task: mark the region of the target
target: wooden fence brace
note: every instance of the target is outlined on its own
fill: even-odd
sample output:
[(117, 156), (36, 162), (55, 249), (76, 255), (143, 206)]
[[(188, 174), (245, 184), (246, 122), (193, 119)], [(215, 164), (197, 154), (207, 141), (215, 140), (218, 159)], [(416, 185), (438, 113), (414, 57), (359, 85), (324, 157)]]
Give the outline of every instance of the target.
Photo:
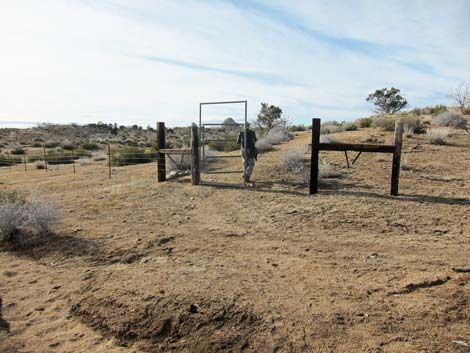
[(110, 180), (112, 176), (111, 163), (111, 153), (110, 144), (108, 144), (108, 172), (109, 178)]
[(166, 167), (165, 154), (159, 151), (165, 149), (166, 144), (165, 137), (165, 126), (164, 122), (157, 122), (157, 182), (164, 182), (166, 179)]
[(362, 153), (362, 151), (360, 151), (356, 156), (352, 162), (352, 164), (353, 166), (358, 159)]
[(26, 157), (27, 156), (23, 155), (24, 170), (26, 173), (27, 170)]
[(349, 160), (347, 152), (348, 151), (344, 151), (347, 164), (347, 168), (349, 169), (350, 167)]
[(71, 152), (72, 156), (72, 158), (73, 170), (74, 175), (76, 172), (75, 161), (74, 154), (74, 150), (73, 147)]
[(43, 144), (43, 152), (44, 158), (45, 168), (46, 174), (48, 171), (48, 167), (47, 158), (45, 146)]
[(192, 124), (191, 131), (191, 137), (192, 161), (191, 165), (192, 179), (192, 185), (199, 185), (200, 183), (200, 164), (199, 147), (199, 143), (198, 128), (196, 124)]
[(394, 196), (398, 196), (399, 182), (400, 169), (401, 163), (401, 155), (403, 136), (403, 126), (402, 122), (397, 122), (395, 126), (395, 140), (394, 142), (395, 150), (393, 153), (392, 171), (391, 182), (391, 189), (390, 194)]
[(320, 132), (320, 118), (312, 118), (312, 130), (311, 151), (311, 155), (310, 178), (310, 194), (314, 194), (318, 193), (318, 181), (319, 159), (319, 154)]

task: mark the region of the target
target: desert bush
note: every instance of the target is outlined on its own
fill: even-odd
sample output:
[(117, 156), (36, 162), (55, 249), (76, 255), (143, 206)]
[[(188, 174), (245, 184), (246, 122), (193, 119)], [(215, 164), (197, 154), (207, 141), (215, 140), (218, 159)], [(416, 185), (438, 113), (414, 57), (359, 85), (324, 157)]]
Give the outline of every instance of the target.
[(279, 162), (279, 166), (284, 170), (295, 173), (300, 173), (304, 170), (305, 166), (305, 151), (298, 149), (292, 149), (287, 151), (287, 153), (282, 156)]
[(320, 138), (320, 143), (333, 143), (338, 142), (332, 137), (334, 136), (328, 135), (321, 135)]
[(22, 162), (22, 158), (17, 156), (0, 155), (0, 167), (11, 166), (15, 164), (23, 163)]
[(359, 126), (359, 127), (363, 128), (367, 128), (371, 127), (372, 123), (372, 118), (368, 117), (366, 118), (361, 118), (356, 121), (356, 122)]
[(373, 117), (371, 126), (375, 128), (381, 128), (386, 131), (394, 131), (395, 129), (395, 121), (393, 118), (389, 117)]
[(289, 128), (290, 131), (293, 132), (300, 132), (305, 131), (308, 129), (304, 126), (306, 125), (301, 124), (299, 125), (291, 125)]
[(43, 158), (43, 156), (39, 155), (31, 155), (27, 156), (27, 161), (31, 163), (42, 160)]
[(426, 136), (431, 144), (440, 145), (444, 145), (448, 143), (447, 139), (450, 135), (450, 129), (448, 128), (432, 128), (427, 130), (426, 135)]
[(25, 213), (24, 217), (25, 225), (30, 227), (37, 231), (40, 234), (46, 234), (50, 233), (51, 227), (58, 222), (58, 213), (56, 205), (50, 202), (45, 201), (37, 199), (33, 199), (23, 207)]
[(73, 143), (67, 141), (67, 142), (62, 143), (61, 148), (64, 150), (71, 151), (77, 148), (76, 147)]
[(71, 153), (61, 153), (57, 151), (50, 151), (46, 153), (47, 163), (51, 165), (68, 164), (70, 164), (74, 162), (74, 158)]
[(54, 148), (58, 146), (59, 146), (60, 142), (54, 141), (49, 141), (44, 144), (45, 149), (46, 148)]
[(156, 152), (154, 151), (147, 152), (145, 149), (136, 147), (126, 147), (114, 153), (111, 159), (111, 164), (114, 166), (122, 166), (134, 164), (138, 164), (149, 163), (155, 160), (156, 156)]
[(374, 140), (368, 135), (365, 135), (361, 136), (361, 137), (360, 141), (364, 143), (368, 142), (372, 142)]
[(42, 147), (42, 143), (38, 142), (33, 142), (31, 145), (31, 147), (38, 148), (38, 147)]
[(272, 144), (268, 139), (264, 138), (259, 140), (256, 143), (256, 147), (258, 151), (259, 154), (264, 153), (272, 150), (273, 149), (273, 145)]
[(466, 115), (470, 115), (470, 107), (468, 107), (464, 110), (464, 114)]
[(403, 123), (404, 129), (407, 133), (418, 134), (422, 134), (426, 133), (426, 129), (422, 122), (420, 118), (410, 116), (406, 116), (401, 119), (402, 123)]
[(334, 121), (332, 122), (326, 122), (322, 124), (321, 123), (320, 134), (325, 135), (333, 134), (335, 133), (342, 132), (342, 129), (340, 125)]
[(293, 139), (293, 135), (288, 130), (281, 127), (275, 127), (268, 131), (268, 132), (265, 138), (273, 145), (279, 144), (283, 142), (289, 141)]
[(229, 152), (234, 151), (240, 148), (240, 146), (234, 141), (237, 137), (238, 136), (228, 134), (224, 134), (217, 137), (220, 141), (210, 141), (208, 144), (209, 148), (218, 151)]
[(35, 164), (35, 168), (41, 170), (46, 168), (45, 162), (41, 161), (37, 161)]
[(359, 128), (354, 123), (348, 122), (343, 122), (341, 126), (342, 131), (355, 131)]
[(96, 161), (103, 161), (108, 159), (108, 158), (107, 154), (102, 151), (99, 152), (93, 155), (93, 160)]
[(433, 123), (439, 126), (448, 127), (452, 127), (458, 129), (462, 129), (466, 130), (467, 128), (467, 121), (461, 114), (452, 112), (445, 112), (438, 115), (433, 119)]
[(35, 231), (39, 234), (46, 234), (50, 232), (51, 228), (58, 220), (58, 214), (56, 206), (48, 202), (35, 199), (28, 202), (25, 198), (13, 193), (6, 194), (1, 192), (0, 197), (0, 240), (5, 241), (11, 241), (15, 240), (15, 235), (23, 228)]
[(11, 149), (11, 154), (16, 155), (23, 155), (25, 154), (25, 150), (22, 148), (16, 148), (12, 150)]
[(87, 141), (87, 142), (82, 143), (81, 146), (82, 149), (90, 151), (98, 150), (99, 148), (98, 144), (95, 144), (97, 143)]

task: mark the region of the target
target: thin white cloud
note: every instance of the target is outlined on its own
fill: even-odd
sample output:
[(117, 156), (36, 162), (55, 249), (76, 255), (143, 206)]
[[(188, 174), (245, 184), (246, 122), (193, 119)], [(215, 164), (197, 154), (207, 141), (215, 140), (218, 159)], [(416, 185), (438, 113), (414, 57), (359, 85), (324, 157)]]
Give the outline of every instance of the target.
[[(18, 0), (2, 6), (0, 14), (0, 41), (2, 45), (0, 60), (0, 121), (111, 122), (130, 124), (153, 125), (156, 120), (162, 120), (171, 125), (183, 125), (197, 120), (199, 101), (249, 99), (249, 118), (254, 118), (261, 102), (266, 101), (281, 106), (292, 120), (306, 122), (313, 116), (340, 119), (355, 118), (370, 112), (364, 99), (371, 90), (392, 85), (401, 88), (412, 105), (447, 103), (441, 97), (470, 72), (468, 35), (469, 27), (469, 5), (464, 1), (437, 2), (427, 1), (380, 3), (372, 1), (361, 1), (352, 6), (343, 1), (288, 2), (220, 1), (132, 1), (46, 0), (39, 2), (31, 0)], [(240, 114), (237, 108), (213, 110), (211, 118)]]

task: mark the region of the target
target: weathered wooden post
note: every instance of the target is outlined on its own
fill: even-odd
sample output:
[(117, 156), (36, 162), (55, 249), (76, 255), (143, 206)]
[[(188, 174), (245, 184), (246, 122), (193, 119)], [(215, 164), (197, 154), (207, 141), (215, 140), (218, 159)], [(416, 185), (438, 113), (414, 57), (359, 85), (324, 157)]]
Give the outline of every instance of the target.
[(158, 182), (164, 182), (166, 179), (166, 167), (165, 154), (159, 151), (165, 149), (166, 142), (165, 139), (165, 126), (164, 122), (157, 122), (157, 178)]
[(397, 122), (395, 128), (395, 141), (394, 143), (395, 149), (393, 153), (392, 171), (391, 184), (391, 195), (398, 196), (399, 182), (399, 178), (401, 162), (401, 157), (403, 130), (403, 126), (402, 122)]
[(73, 170), (74, 174), (76, 173), (75, 160), (74, 151), (73, 147), (71, 151), (72, 158)]
[(310, 178), (310, 194), (316, 194), (318, 191), (319, 154), (320, 130), (321, 119), (317, 118), (312, 118), (312, 130), (311, 151), (311, 155)]
[(111, 160), (111, 151), (110, 144), (108, 144), (108, 175), (110, 180), (112, 177)]
[(26, 157), (27, 156), (23, 155), (24, 170), (26, 173), (27, 170)]
[(199, 185), (200, 183), (200, 164), (199, 147), (199, 143), (198, 128), (196, 124), (192, 124), (191, 133), (191, 146), (192, 162), (191, 166), (192, 178), (192, 185)]
[(45, 167), (45, 171), (48, 172), (47, 154), (46, 153), (45, 145), (43, 145), (43, 152)]

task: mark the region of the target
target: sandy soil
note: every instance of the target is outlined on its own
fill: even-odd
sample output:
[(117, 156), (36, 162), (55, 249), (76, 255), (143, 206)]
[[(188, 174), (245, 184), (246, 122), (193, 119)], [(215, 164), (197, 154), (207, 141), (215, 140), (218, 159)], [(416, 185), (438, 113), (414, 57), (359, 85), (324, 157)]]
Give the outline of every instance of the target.
[[(105, 166), (79, 167), (75, 175), (66, 167), (47, 173), (43, 171), (0, 170), (0, 188), (19, 191), (56, 201), (60, 206), (63, 220), (53, 236), (32, 246), (2, 247), (0, 254), (0, 295), (3, 306), (0, 317), (0, 352), (7, 352), (422, 352), (468, 352), (470, 343), (470, 273), (456, 273), (452, 268), (469, 266), (470, 241), (470, 136), (460, 133), (455, 135), (450, 146), (429, 146), (422, 137), (406, 139), (403, 158), (407, 167), (401, 174), (400, 197), (389, 197), (391, 155), (363, 154), (351, 169), (347, 169), (343, 153), (321, 152), (321, 158), (343, 173), (343, 177), (328, 181), (316, 196), (310, 196), (294, 176), (281, 173), (276, 166), (281, 155), (289, 148), (300, 148), (308, 144), (309, 135), (301, 132), (295, 139), (260, 157), (254, 176), (255, 188), (241, 189), (239, 174), (203, 175), (204, 185), (192, 188), (188, 178), (158, 184), (155, 180), (155, 164), (116, 168), (110, 181)], [(241, 169), (237, 158), (210, 167), (225, 170)], [(364, 131), (334, 135), (343, 140), (359, 141)], [(390, 139), (390, 135), (371, 129), (368, 134), (382, 140)]]

